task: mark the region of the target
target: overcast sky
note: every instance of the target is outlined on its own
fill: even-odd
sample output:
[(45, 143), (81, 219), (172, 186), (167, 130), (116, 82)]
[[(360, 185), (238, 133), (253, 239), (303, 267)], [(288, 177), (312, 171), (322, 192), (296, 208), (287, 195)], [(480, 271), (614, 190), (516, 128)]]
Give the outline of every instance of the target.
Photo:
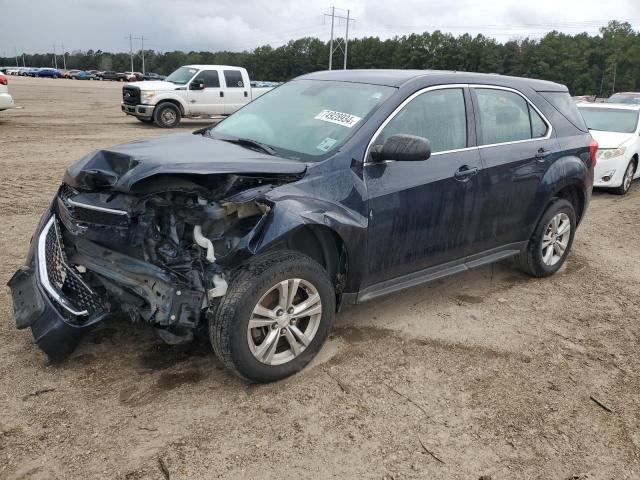
[[(598, 27), (611, 18), (630, 21), (636, 30), (640, 30), (640, 0), (374, 0), (297, 0), (0, 0), (0, 56), (12, 56), (15, 49), (29, 53), (51, 51), (55, 42), (57, 51), (63, 43), (66, 50), (82, 50), (129, 51), (128, 33), (145, 37), (145, 47), (161, 51), (176, 50), (243, 50), (266, 44), (278, 46), (290, 39), (311, 36), (328, 39), (331, 25), (324, 17), (332, 5), (350, 10), (355, 21), (351, 25), (350, 37), (375, 36), (386, 37), (438, 29), (455, 34), (482, 33), (501, 41), (528, 36), (540, 37), (547, 31), (554, 29), (569, 33), (585, 31), (597, 34)], [(336, 26), (336, 35), (344, 34), (344, 21)], [(346, 10), (338, 10), (339, 15), (346, 15)], [(133, 48), (140, 48), (138, 39)]]

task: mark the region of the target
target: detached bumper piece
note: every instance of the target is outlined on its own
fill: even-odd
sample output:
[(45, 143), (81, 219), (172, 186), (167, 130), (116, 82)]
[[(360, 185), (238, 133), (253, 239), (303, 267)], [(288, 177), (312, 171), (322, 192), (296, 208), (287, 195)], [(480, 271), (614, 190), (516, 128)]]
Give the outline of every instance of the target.
[(37, 245), (31, 265), (24, 266), (17, 271), (8, 283), (12, 293), (17, 328), (22, 329), (30, 327), (36, 344), (52, 358), (61, 358), (70, 354), (84, 336), (92, 327), (103, 319), (107, 313), (100, 297), (85, 282), (77, 271), (69, 265), (63, 248), (60, 230), (55, 216), (51, 215), (36, 239)]

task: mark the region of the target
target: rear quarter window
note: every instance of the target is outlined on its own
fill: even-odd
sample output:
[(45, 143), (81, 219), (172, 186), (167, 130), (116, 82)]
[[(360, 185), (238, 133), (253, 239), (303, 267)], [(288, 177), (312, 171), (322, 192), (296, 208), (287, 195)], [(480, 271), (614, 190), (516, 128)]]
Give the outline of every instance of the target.
[(542, 96), (560, 113), (571, 123), (577, 128), (585, 132), (588, 132), (585, 122), (568, 92), (537, 92)]

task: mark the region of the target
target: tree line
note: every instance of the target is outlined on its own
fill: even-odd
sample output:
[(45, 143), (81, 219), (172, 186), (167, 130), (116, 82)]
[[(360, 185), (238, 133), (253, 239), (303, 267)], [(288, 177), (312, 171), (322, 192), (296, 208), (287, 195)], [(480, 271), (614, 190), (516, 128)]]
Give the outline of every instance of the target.
[[(582, 33), (573, 35), (552, 31), (540, 39), (527, 38), (500, 43), (488, 36), (463, 34), (458, 36), (438, 31), (398, 36), (384, 40), (377, 37), (366, 37), (350, 40), (348, 54), (348, 69), (365, 68), (436, 69), (495, 73), (545, 79), (566, 84), (574, 95), (588, 94), (606, 96), (615, 91), (640, 90), (640, 31), (634, 31), (630, 23), (611, 21), (595, 35)], [(251, 51), (185, 52), (180, 51), (162, 52), (148, 50), (144, 52), (146, 71), (167, 74), (185, 64), (225, 64), (246, 67), (254, 80), (286, 81), (299, 75), (328, 68), (329, 44), (317, 38), (308, 37), (290, 41), (285, 45), (275, 48), (265, 44)], [(85, 52), (76, 51), (65, 54), (67, 68), (130, 71), (130, 53), (117, 53), (89, 50)], [(53, 66), (53, 53), (24, 55), (26, 66), (39, 67)], [(342, 54), (338, 52), (334, 57), (334, 67), (341, 68), (343, 61)], [(16, 58), (0, 58), (0, 65), (15, 65)], [(141, 59), (138, 51), (134, 65), (136, 71), (141, 70)], [(62, 55), (57, 55), (58, 68), (62, 65)]]

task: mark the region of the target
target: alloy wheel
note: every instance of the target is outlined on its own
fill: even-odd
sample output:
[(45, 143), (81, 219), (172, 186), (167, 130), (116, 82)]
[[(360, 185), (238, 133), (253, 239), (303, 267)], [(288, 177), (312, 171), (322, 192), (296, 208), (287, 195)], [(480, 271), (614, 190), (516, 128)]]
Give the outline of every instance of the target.
[(623, 186), (625, 193), (630, 188), (633, 178), (635, 171), (635, 170), (633, 162), (630, 162), (626, 171), (625, 174), (623, 181)]
[(259, 361), (268, 365), (279, 365), (289, 362), (297, 357), (309, 346), (316, 334), (322, 318), (322, 302), (316, 287), (306, 280), (297, 278), (282, 281), (273, 286), (262, 296), (253, 310), (248, 324), (247, 339), (252, 354)]
[(542, 241), (542, 258), (544, 263), (549, 266), (554, 266), (560, 261), (564, 254), (568, 245), (571, 235), (571, 222), (567, 214), (560, 212), (552, 218), (545, 231)]

